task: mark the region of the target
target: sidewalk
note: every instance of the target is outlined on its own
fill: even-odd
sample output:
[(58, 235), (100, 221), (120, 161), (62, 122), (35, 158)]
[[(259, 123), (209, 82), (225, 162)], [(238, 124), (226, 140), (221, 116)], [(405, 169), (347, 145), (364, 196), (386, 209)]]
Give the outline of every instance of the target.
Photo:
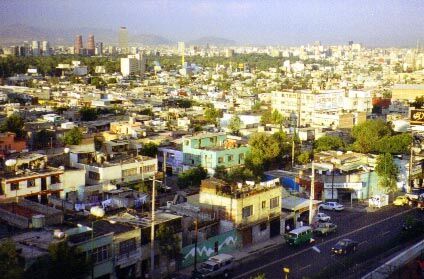
[[(278, 248), (285, 242), (284, 238), (280, 235), (281, 236), (276, 236), (272, 238), (267, 241), (260, 243), (241, 248), (241, 249), (227, 254), (229, 254), (235, 257), (235, 263), (240, 264), (245, 263), (256, 258), (257, 256)], [(194, 266), (193, 266), (180, 270), (180, 273), (186, 275), (191, 275), (193, 270), (194, 270)], [(198, 266), (199, 268), (199, 263)]]

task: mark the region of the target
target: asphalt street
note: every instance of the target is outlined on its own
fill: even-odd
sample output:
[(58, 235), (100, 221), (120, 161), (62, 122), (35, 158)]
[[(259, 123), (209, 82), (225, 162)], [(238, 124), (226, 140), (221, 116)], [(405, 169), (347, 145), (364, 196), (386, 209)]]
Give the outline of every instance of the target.
[[(423, 212), (419, 212), (406, 207), (400, 207), (388, 206), (376, 212), (369, 213), (361, 212), (325, 212), (332, 217), (332, 222), (338, 225), (338, 231), (335, 233), (326, 237), (315, 237), (316, 243), (298, 247), (291, 247), (287, 245), (282, 245), (280, 247), (253, 259), (241, 263), (234, 271), (233, 278), (251, 278), (257, 274), (264, 273), (267, 279), (280, 278), (284, 278), (283, 271), (284, 267), (289, 268), (290, 272), (288, 278), (299, 278), (312, 276), (327, 266), (331, 265), (340, 260), (340, 256), (332, 256), (330, 253), (331, 247), (339, 240), (345, 238), (349, 238), (359, 242), (358, 250), (365, 249), (389, 239), (397, 235), (400, 231), (406, 215), (413, 214), (420, 218), (424, 218)], [(311, 247), (315, 245), (320, 251), (320, 253), (316, 252)]]

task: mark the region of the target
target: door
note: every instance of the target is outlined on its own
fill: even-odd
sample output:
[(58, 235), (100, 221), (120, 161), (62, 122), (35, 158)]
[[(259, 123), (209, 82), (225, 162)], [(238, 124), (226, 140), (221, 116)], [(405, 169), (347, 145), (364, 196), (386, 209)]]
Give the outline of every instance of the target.
[(247, 246), (251, 244), (252, 244), (252, 229), (250, 226), (249, 228), (243, 229), (242, 232), (242, 242), (243, 246)]
[(41, 177), (41, 191), (43, 191), (47, 190), (47, 186), (46, 179), (44, 176), (42, 179)]
[(271, 220), (270, 223), (270, 235), (271, 239), (272, 237), (280, 235), (280, 227), (281, 225), (280, 220), (278, 217), (277, 219)]

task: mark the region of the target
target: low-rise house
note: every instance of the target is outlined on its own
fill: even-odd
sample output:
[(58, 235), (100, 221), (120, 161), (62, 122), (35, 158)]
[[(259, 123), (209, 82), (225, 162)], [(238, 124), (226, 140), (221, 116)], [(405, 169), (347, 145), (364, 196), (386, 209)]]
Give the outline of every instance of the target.
[(4, 133), (0, 133), (0, 158), (4, 158), (7, 155), (11, 153), (20, 152), (27, 148), (27, 146), (25, 140), (21, 140), (16, 138), (16, 134), (10, 132), (6, 132)]
[[(282, 188), (278, 179), (273, 180), (257, 184), (251, 180), (244, 183), (231, 184), (215, 178), (211, 178), (202, 181), (198, 198), (198, 203), (201, 208), (215, 212), (220, 219), (224, 219), (232, 221), (241, 235), (243, 245), (255, 244), (266, 240), (281, 233), (281, 210)], [(189, 203), (197, 203), (192, 196), (187, 198)]]
[(242, 165), (245, 163), (245, 156), (249, 149), (247, 144), (236, 138), (231, 138), (224, 133), (203, 133), (192, 136), (184, 136), (182, 149), (184, 156), (183, 160), (185, 168), (190, 168), (200, 166), (206, 169), (212, 175), (217, 167), (223, 167), (226, 169)]
[(86, 182), (91, 185), (113, 183), (111, 184), (126, 183), (130, 183), (144, 180), (153, 177), (157, 170), (157, 159), (140, 155), (136, 156), (126, 155), (113, 155), (108, 157), (100, 154), (95, 156), (94, 153), (89, 152), (77, 153), (70, 152), (70, 163), (72, 167), (86, 170)]

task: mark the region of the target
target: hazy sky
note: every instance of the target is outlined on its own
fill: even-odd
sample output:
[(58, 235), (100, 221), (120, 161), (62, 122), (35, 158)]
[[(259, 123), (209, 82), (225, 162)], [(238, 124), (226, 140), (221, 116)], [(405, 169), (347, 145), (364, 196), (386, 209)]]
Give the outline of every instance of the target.
[(344, 43), (350, 40), (363, 43), (369, 46), (398, 46), (415, 45), (418, 39), (424, 43), (424, 0), (281, 0), (277, 1), (243, 0), (176, 0), (172, 1), (160, 0), (149, 1), (101, 0), (0, 0), (0, 26), (19, 23), (37, 27), (60, 28), (92, 27), (116, 30), (120, 26), (127, 26), (130, 33), (148, 33), (160, 35), (176, 41), (186, 41), (205, 36), (216, 36), (234, 40), (240, 43), (296, 45), (321, 40), (323, 44)]

